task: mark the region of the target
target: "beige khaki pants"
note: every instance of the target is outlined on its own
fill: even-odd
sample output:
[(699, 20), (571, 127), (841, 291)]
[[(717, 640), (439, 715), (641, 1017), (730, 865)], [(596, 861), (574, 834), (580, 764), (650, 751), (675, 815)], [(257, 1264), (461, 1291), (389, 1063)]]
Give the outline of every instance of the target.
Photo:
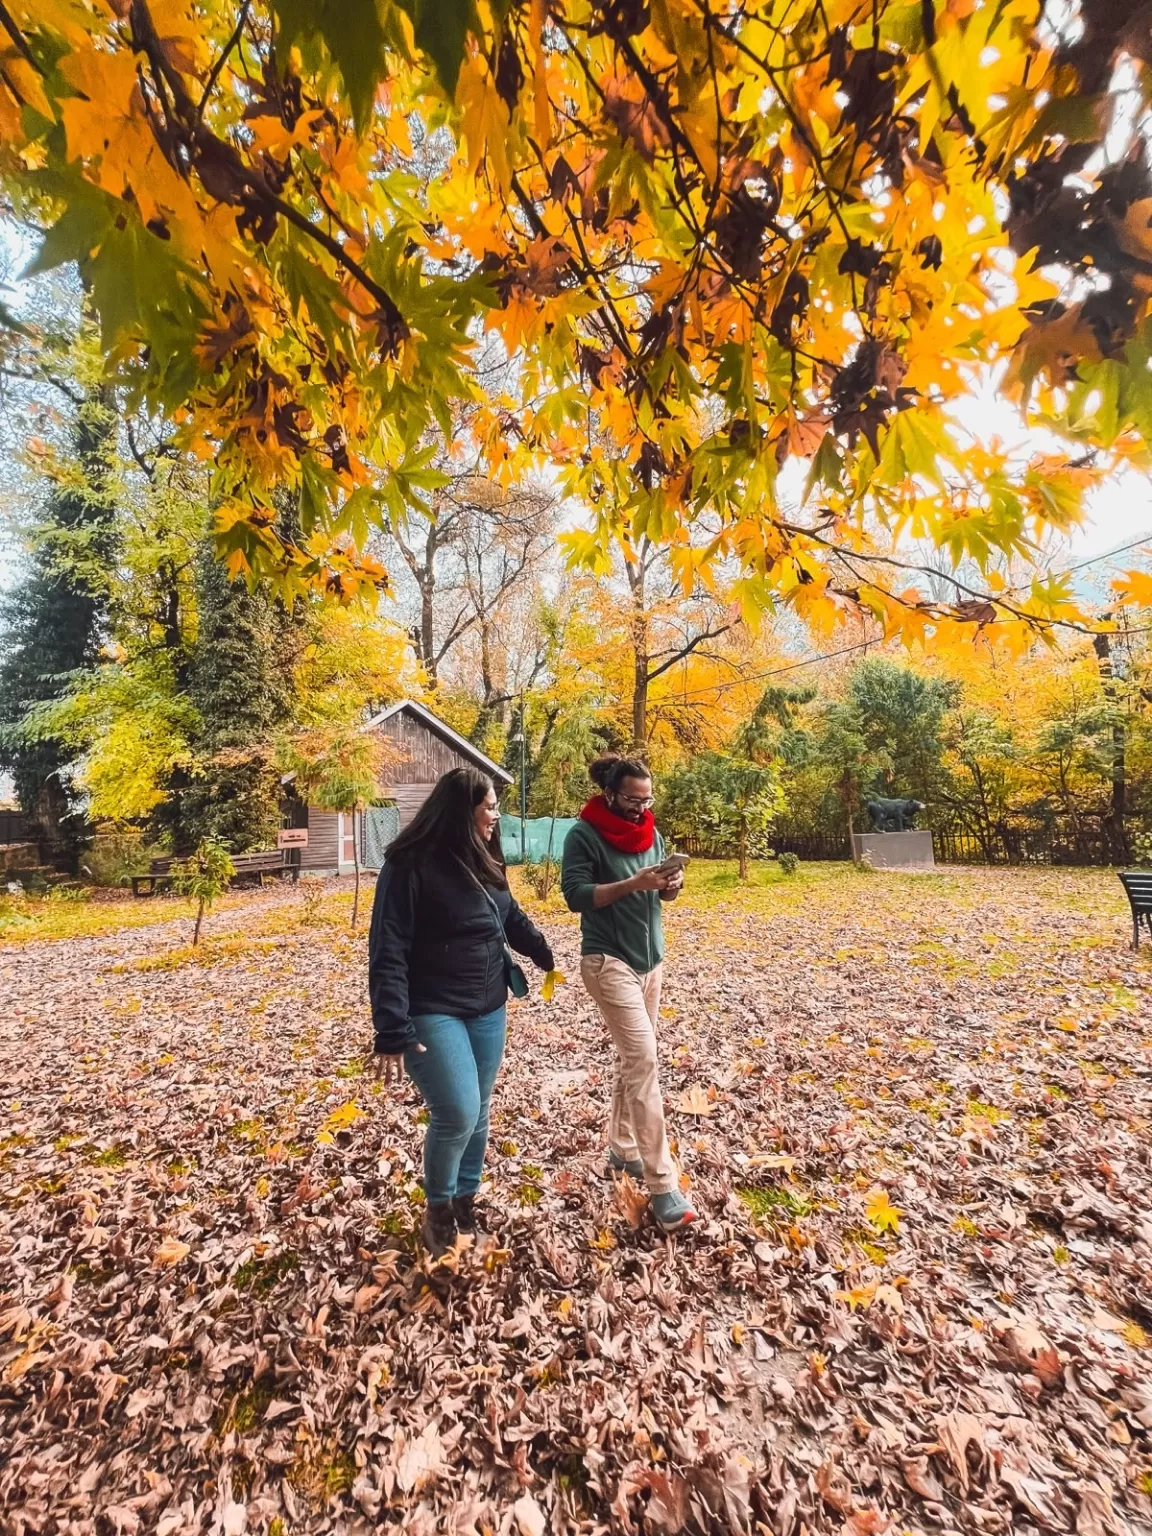
[(618, 1054), (609, 1125), (609, 1144), (622, 1159), (642, 1161), (646, 1184), (652, 1194), (668, 1193), (679, 1188), (679, 1175), (668, 1145), (658, 1067), (656, 1028), (661, 993), (662, 965), (641, 976), (615, 957), (592, 955), (581, 958), (581, 975), (587, 989), (597, 1005)]

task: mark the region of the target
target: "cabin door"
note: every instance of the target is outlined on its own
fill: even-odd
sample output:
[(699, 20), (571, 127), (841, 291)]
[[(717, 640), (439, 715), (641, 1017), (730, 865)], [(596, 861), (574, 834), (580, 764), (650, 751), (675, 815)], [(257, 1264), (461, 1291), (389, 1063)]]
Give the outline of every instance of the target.
[(354, 813), (339, 813), (338, 820), (338, 834), (339, 860), (341, 866), (351, 866), (355, 863), (354, 828)]

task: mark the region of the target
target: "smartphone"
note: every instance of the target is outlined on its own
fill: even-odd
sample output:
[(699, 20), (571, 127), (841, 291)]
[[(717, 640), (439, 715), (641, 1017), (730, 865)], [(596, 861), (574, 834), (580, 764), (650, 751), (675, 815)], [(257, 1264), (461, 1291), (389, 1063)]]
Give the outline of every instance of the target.
[(660, 867), (664, 871), (670, 873), (684, 870), (690, 861), (690, 856), (682, 853), (674, 853), (667, 855)]

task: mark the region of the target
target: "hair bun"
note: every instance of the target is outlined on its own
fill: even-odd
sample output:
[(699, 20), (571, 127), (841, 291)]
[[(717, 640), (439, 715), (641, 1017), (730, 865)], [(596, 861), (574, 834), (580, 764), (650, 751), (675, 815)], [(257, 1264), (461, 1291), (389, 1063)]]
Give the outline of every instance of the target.
[(615, 753), (607, 753), (598, 758), (590, 765), (589, 772), (593, 782), (605, 792), (616, 792), (625, 779), (647, 779), (651, 777), (650, 769), (641, 759), (633, 757), (623, 757)]
[(621, 760), (619, 754), (613, 753), (607, 753), (593, 761), (589, 768), (589, 773), (593, 782), (602, 789), (607, 788), (614, 768)]

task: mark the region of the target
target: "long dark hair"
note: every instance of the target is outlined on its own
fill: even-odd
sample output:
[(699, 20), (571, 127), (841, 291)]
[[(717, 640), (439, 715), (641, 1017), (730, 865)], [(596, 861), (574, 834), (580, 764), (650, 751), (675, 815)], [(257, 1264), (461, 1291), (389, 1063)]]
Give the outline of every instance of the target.
[(641, 759), (623, 757), (613, 753), (608, 753), (595, 760), (589, 767), (589, 773), (594, 783), (598, 785), (602, 791), (615, 794), (625, 779), (629, 778), (642, 779), (651, 779), (650, 768)]
[(474, 815), (476, 809), (494, 789), (493, 781), (478, 768), (463, 766), (448, 771), (441, 777), (410, 823), (389, 846), (386, 853), (386, 861), (413, 863), (428, 856), (453, 857), (481, 883), (499, 888), (506, 888), (507, 878), (497, 826), (488, 844), (477, 833)]

